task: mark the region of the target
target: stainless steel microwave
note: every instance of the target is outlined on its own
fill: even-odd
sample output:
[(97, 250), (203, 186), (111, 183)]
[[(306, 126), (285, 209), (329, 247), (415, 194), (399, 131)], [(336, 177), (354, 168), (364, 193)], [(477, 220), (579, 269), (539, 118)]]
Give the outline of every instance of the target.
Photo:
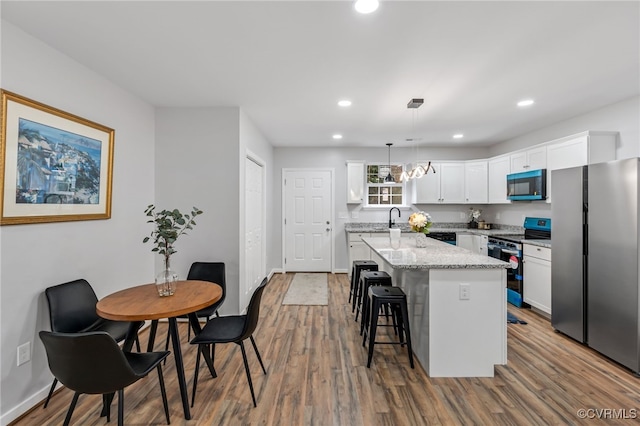
[(546, 199), (546, 169), (538, 169), (540, 170), (535, 170), (510, 174), (507, 175), (507, 191), (508, 199), (515, 201), (522, 200), (542, 200)]

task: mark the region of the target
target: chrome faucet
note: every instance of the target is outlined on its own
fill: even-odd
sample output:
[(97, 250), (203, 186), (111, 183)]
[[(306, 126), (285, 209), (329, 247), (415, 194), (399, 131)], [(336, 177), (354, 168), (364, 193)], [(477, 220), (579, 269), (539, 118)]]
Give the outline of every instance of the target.
[(398, 207), (392, 207), (389, 211), (389, 228), (393, 228), (392, 227), (395, 223), (396, 222), (392, 220), (391, 215), (392, 217), (392, 212), (394, 209), (398, 211), (398, 217), (401, 217), (401, 213)]

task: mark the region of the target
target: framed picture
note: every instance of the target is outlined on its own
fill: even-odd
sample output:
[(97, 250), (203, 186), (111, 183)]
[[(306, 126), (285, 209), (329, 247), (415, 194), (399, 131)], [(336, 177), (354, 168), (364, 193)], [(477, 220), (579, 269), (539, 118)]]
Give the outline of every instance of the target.
[(1, 89), (1, 113), (2, 119), (0, 157), (0, 225), (106, 219), (111, 217), (111, 200), (114, 134), (114, 130), (101, 125), (10, 92)]

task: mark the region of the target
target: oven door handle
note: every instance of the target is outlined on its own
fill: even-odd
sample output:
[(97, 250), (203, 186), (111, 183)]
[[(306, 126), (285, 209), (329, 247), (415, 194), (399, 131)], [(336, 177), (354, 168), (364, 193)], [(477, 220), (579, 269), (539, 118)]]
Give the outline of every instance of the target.
[(515, 250), (505, 249), (501, 249), (502, 251), (508, 254), (515, 255), (519, 255), (519, 251)]

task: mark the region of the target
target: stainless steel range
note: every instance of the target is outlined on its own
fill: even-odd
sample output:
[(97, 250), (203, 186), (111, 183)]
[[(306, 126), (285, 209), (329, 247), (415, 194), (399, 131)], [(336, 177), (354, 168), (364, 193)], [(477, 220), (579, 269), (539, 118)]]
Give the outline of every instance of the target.
[(503, 234), (493, 235), (488, 238), (488, 255), (509, 263), (511, 267), (507, 269), (507, 298), (508, 302), (518, 307), (529, 307), (529, 305), (523, 302), (523, 273), (522, 250), (522, 241), (529, 239), (551, 239), (551, 220), (547, 218), (540, 218), (526, 217), (524, 223), (525, 230), (523, 234)]

